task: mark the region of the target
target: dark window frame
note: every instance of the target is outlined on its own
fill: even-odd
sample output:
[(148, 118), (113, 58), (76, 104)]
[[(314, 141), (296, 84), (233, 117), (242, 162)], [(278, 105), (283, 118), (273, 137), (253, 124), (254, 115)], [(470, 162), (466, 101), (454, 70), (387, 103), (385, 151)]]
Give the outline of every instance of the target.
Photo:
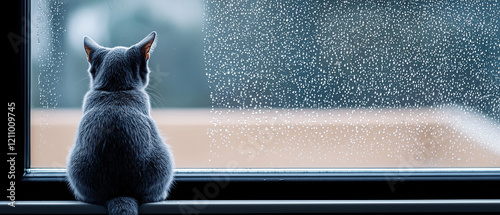
[[(436, 200), (440, 199), (469, 200), (489, 200), (500, 199), (500, 168), (465, 168), (407, 169), (390, 168), (386, 169), (336, 169), (326, 170), (322, 169), (296, 170), (251, 170), (245, 169), (233, 170), (178, 170), (175, 179), (175, 185), (171, 194), (170, 200), (320, 200)], [(22, 40), (15, 44), (11, 43), (12, 47), (17, 47), (18, 51), (8, 56), (7, 60), (12, 67), (5, 80), (16, 83), (15, 89), (7, 97), (8, 102), (16, 102), (16, 130), (17, 156), (16, 169), (16, 201), (48, 201), (75, 200), (69, 189), (64, 170), (60, 169), (42, 170), (30, 169), (30, 145), (29, 141), (30, 129), (30, 59), (30, 0), (9, 2), (8, 10), (15, 13), (16, 19), (12, 19), (6, 27), (7, 35), (13, 35)], [(480, 207), (475, 211), (481, 211)]]

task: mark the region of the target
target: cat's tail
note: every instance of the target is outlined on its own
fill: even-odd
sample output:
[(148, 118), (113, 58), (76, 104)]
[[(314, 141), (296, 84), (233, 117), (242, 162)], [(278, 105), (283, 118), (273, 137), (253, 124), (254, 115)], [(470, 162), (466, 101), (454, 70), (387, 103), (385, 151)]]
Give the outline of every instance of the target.
[(131, 197), (117, 197), (106, 202), (107, 209), (109, 214), (112, 215), (137, 215), (138, 213), (138, 204), (137, 200)]

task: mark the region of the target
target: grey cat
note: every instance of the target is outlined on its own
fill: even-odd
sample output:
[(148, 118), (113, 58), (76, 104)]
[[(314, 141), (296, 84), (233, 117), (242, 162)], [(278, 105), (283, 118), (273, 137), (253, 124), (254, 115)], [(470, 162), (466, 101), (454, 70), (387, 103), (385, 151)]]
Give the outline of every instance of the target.
[(88, 37), (84, 37), (84, 46), (90, 66), (91, 86), (84, 99), (83, 108), (83, 116), (79, 125), (75, 144), (70, 153), (67, 169), (69, 184), (77, 200), (94, 204), (106, 205), (109, 214), (138, 214), (138, 205), (149, 202), (165, 201), (173, 180), (173, 157), (168, 146), (164, 143), (156, 126), (150, 115), (150, 105), (149, 98), (145, 90), (148, 83), (148, 76), (149, 70), (147, 64), (150, 52), (155, 44), (156, 32), (152, 32), (140, 42), (128, 48), (122, 47), (108, 48), (102, 47)]

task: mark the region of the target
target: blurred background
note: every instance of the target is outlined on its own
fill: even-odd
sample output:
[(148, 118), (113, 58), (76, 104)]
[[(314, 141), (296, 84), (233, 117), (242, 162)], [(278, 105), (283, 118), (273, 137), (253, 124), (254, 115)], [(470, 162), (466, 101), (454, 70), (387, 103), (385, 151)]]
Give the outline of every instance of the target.
[[(154, 118), (176, 154), (176, 163), (181, 167), (226, 167), (229, 161), (238, 161), (241, 167), (277, 167), (497, 167), (500, 163), (500, 51), (500, 2), (475, 0), (461, 1), (366, 1), (354, 0), (350, 1), (210, 0), (92, 0), (82, 1), (32, 0), (31, 5), (31, 65), (32, 147), (33, 165), (40, 167), (63, 167), (79, 121), (83, 97), (89, 87), (88, 64), (83, 47), (83, 36), (88, 35), (103, 47), (132, 46), (154, 30), (158, 33), (157, 45), (149, 60), (150, 82), (147, 90), (151, 98)], [(47, 157), (58, 149), (58, 155)]]
[(87, 35), (103, 46), (109, 47), (120, 46), (132, 46), (154, 30), (158, 33), (157, 46), (151, 55), (149, 66), (151, 71), (150, 84), (147, 90), (151, 96), (152, 106), (160, 108), (171, 107), (189, 108), (200, 107), (210, 107), (210, 101), (203, 61), (203, 38), (201, 30), (202, 25), (203, 5), (201, 1), (194, 0), (182, 1), (165, 1), (161, 0), (137, 1), (103, 1), (92, 0), (88, 1), (33, 1), (31, 6), (32, 14), (32, 71), (31, 75), (32, 85), (32, 108), (80, 108), (85, 93), (89, 87), (90, 79), (87, 71), (88, 65), (83, 47), (83, 36)]
[(133, 45), (153, 30), (158, 32), (158, 44), (148, 64), (152, 72), (149, 89), (153, 108), (267, 108), (271, 107), (290, 108), (392, 108), (424, 107), (451, 104), (473, 109), (500, 121), (500, 7), (497, 1), (370, 1), (213, 1), (190, 0), (104, 1), (76, 1), (32, 0), (32, 14), (32, 108), (79, 108), (89, 84), (87, 71), (88, 65), (82, 43), (83, 36), (88, 35), (100, 44), (108, 47)]

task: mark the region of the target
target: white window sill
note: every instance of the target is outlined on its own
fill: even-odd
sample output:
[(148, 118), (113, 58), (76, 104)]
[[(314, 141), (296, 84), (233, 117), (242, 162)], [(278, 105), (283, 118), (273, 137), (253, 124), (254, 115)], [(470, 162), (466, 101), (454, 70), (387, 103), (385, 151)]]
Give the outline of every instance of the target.
[[(416, 212), (420, 213), (441, 212), (455, 213), (460, 212), (500, 212), (500, 199), (488, 200), (478, 200), (473, 200), (226, 200), (194, 201), (166, 201), (141, 205), (139, 209), (140, 214), (188, 214), (221, 213), (241, 214), (256, 213), (351, 213), (405, 213)], [(106, 210), (103, 206), (88, 204), (76, 201), (18, 201), (15, 203), (16, 207), (8, 206), (8, 201), (0, 201), (0, 213), (15, 214), (34, 214), (38, 213), (61, 214), (106, 214)]]

